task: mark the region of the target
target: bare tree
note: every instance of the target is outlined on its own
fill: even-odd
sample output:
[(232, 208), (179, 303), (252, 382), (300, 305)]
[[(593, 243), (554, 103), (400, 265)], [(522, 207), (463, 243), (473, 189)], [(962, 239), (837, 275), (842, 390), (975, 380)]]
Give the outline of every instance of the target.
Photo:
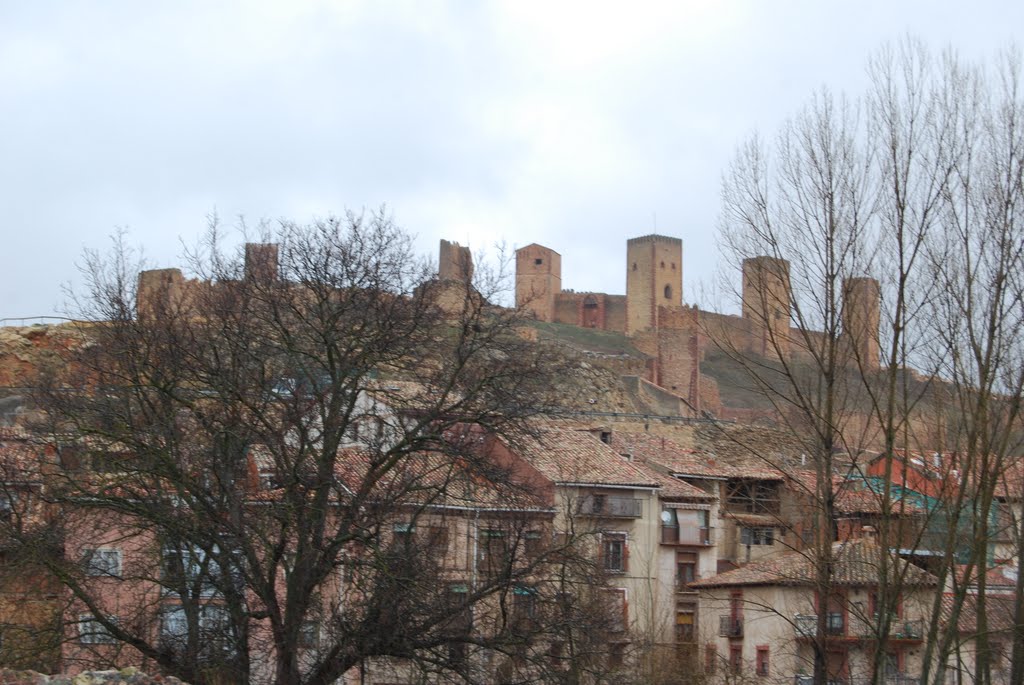
[[(724, 181), (721, 240), (729, 265), (744, 265), (743, 330), (764, 339), (758, 350), (736, 344), (740, 337), (718, 323), (707, 331), (775, 409), (779, 420), (803, 441), (815, 476), (806, 487), (817, 517), (813, 539), (803, 541), (817, 571), (813, 592), (820, 598), (831, 596), (831, 544), (837, 537), (837, 501), (849, 473), (878, 497), (878, 535), (885, 547), (902, 549), (914, 558), (926, 531), (941, 531), (951, 560), (965, 557), (982, 572), (987, 566), (997, 481), (1018, 446), (1021, 357), (1013, 335), (1021, 314), (1020, 267), (1020, 101), (1016, 60), (1006, 57), (994, 77), (950, 54), (936, 60), (919, 42), (909, 39), (880, 51), (868, 64), (872, 83), (866, 96), (853, 100), (821, 92), (768, 143), (756, 137), (742, 147)], [(881, 556), (872, 652), (873, 682), (881, 682), (890, 627), (905, 579)], [(939, 592), (932, 613), (923, 677), (943, 678), (933, 665), (944, 662), (958, 636), (941, 614)], [(930, 475), (951, 485), (936, 498), (906, 496), (912, 461), (935, 454), (946, 456)], [(813, 646), (815, 683), (827, 680), (825, 615), (819, 611)], [(977, 606), (979, 663), (986, 658), (984, 580)], [(790, 466), (756, 445), (747, 445), (751, 453), (784, 470)], [(934, 569), (942, 586), (953, 571), (949, 564)], [(920, 504), (925, 514), (909, 517), (907, 507)], [(959, 605), (968, 591), (958, 587)]]
[[(350, 670), (388, 661), (441, 678), (479, 680), (480, 654), (515, 654), (529, 634), (545, 634), (544, 614), (531, 608), (544, 567), (565, 557), (572, 541), (555, 542), (551, 528), (551, 501), (479, 451), (481, 436), (529, 435), (529, 418), (551, 402), (548, 379), (562, 369), (564, 358), (517, 335), (518, 313), (489, 305), (500, 279), (464, 268), (461, 281), (439, 283), (428, 265), (412, 255), (410, 238), (383, 216), (349, 216), (304, 226), (285, 223), (243, 255), (221, 250), (216, 228), (190, 259), (195, 281), (173, 271), (143, 272), (137, 281), (130, 254), (120, 246), (110, 257), (91, 255), (85, 267), (91, 288), (81, 301), (90, 344), (73, 350), (35, 398), (48, 417), (47, 434), (60, 445), (50, 469), (49, 497), (63, 512), (51, 531), (64, 541), (65, 556), (48, 556), (49, 569), (71, 598), (65, 626), (66, 655), (98, 665), (137, 660), (190, 682), (330, 683)], [(495, 549), (481, 550), (482, 530), (492, 532)]]

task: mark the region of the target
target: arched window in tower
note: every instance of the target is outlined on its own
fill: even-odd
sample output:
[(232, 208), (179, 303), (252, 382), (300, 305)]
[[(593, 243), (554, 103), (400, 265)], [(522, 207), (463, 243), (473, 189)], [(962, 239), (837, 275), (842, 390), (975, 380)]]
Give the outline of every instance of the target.
[(632, 271), (637, 271), (638, 267), (637, 263), (634, 262), (632, 265)]
[(672, 298), (672, 289), (671, 285), (666, 285), (664, 289), (664, 295), (665, 299), (671, 300)]

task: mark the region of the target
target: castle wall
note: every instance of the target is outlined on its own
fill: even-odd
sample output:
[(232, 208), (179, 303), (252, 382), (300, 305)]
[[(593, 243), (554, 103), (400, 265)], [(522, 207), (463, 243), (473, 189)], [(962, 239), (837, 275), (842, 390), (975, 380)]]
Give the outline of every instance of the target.
[(698, 310), (697, 315), (701, 350), (716, 346), (728, 351), (734, 351), (748, 354), (755, 351), (755, 347), (760, 349), (760, 340), (752, 320), (730, 315)]
[(640, 331), (658, 327), (658, 307), (664, 305), (682, 305), (682, 240), (655, 234), (631, 239), (627, 241), (626, 335), (632, 335)]
[(626, 329), (626, 323), (627, 301), (625, 296), (621, 295), (606, 295), (605, 317), (606, 325), (606, 330), (620, 332), (624, 333)]
[(622, 332), (624, 329), (626, 297), (601, 293), (578, 293), (570, 291), (563, 291), (555, 296), (554, 322), (589, 328)]

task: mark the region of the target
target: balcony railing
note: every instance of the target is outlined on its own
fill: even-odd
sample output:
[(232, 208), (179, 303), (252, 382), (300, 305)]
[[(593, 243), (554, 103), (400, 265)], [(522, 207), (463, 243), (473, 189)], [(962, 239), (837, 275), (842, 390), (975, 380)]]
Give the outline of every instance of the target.
[[(893, 674), (891, 675), (885, 675), (880, 682), (886, 685), (920, 685), (920, 678), (904, 674)], [(839, 678), (830, 678), (826, 681), (827, 685), (871, 685), (873, 679), (869, 676), (857, 677), (850, 677), (846, 676)], [(814, 685), (814, 676), (805, 674), (794, 675), (794, 685)]]
[[(897, 619), (890, 624), (889, 638), (918, 640), (923, 639), (924, 633), (924, 622), (920, 619)], [(912, 685), (912, 684), (900, 682), (893, 685)], [(917, 679), (913, 678), (915, 684)]]
[(719, 636), (730, 637), (742, 637), (743, 633), (743, 618), (730, 615), (724, 615), (720, 617)]
[[(802, 674), (794, 676), (794, 685), (814, 685), (814, 679), (813, 675), (807, 675)], [(827, 685), (855, 685), (849, 678), (829, 678), (826, 682)]]
[[(794, 627), (797, 637), (814, 638), (817, 634), (817, 629), (819, 617), (816, 615), (796, 615), (794, 618)], [(830, 613), (825, 618), (825, 632), (826, 636), (842, 636), (846, 635), (846, 626), (844, 618), (841, 613)]]
[(640, 518), (642, 514), (642, 500), (628, 497), (603, 495), (592, 495), (581, 499), (579, 503), (579, 514), (610, 518)]
[(666, 544), (705, 545), (713, 545), (714, 535), (714, 529), (709, 527), (700, 528), (686, 527), (662, 526), (661, 533), (661, 543)]
[[(924, 621), (920, 619), (892, 618), (889, 625), (888, 639), (905, 640), (922, 640), (924, 636)], [(865, 639), (874, 639), (877, 634), (877, 618), (870, 619), (866, 617), (864, 619), (854, 620), (850, 628), (851, 632)]]

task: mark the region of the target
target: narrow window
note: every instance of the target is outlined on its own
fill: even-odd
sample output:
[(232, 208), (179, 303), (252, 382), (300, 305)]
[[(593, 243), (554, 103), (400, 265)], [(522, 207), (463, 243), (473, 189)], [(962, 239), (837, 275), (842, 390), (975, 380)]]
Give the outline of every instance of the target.
[(705, 648), (704, 663), (704, 669), (705, 675), (712, 675), (715, 673), (717, 662), (717, 646), (712, 643), (708, 643)]
[(625, 533), (604, 533), (602, 536), (602, 542), (603, 564), (605, 571), (611, 573), (624, 573), (627, 569), (627, 543)]
[(769, 676), (769, 646), (763, 645), (756, 648), (756, 676), (765, 677)]
[(672, 298), (672, 289), (670, 285), (666, 285), (664, 288), (664, 295), (665, 299), (667, 299), (671, 300)]
[(742, 669), (742, 645), (730, 645), (729, 663), (730, 669), (733, 674), (740, 674)]

